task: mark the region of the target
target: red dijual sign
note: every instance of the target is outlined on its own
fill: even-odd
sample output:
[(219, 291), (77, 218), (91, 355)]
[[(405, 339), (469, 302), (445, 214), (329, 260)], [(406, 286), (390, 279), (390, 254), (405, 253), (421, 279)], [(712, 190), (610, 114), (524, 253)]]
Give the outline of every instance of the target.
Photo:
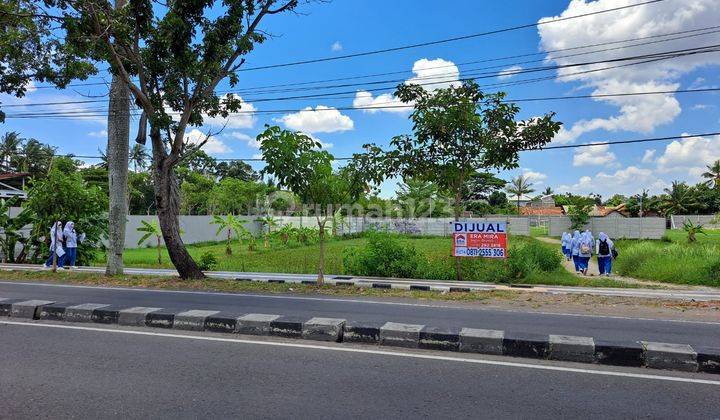
[(453, 256), (466, 257), (507, 258), (507, 231), (505, 222), (466, 221), (464, 222), (451, 222), (453, 237)]

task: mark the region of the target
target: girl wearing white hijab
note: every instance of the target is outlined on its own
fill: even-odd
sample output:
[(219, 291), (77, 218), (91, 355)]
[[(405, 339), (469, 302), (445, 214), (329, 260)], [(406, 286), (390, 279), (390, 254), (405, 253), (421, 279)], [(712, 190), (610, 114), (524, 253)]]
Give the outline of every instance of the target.
[(581, 236), (579, 231), (575, 229), (571, 242), (571, 256), (575, 267), (576, 273), (580, 273), (581, 271), (579, 257), (579, 253)]
[(50, 255), (46, 261), (44, 265), (47, 268), (51, 267), (53, 263), (54, 255), (57, 254), (57, 267), (61, 268), (63, 267), (64, 257), (65, 253), (62, 247), (63, 236), (62, 221), (56, 221), (56, 223), (51, 227), (49, 231), (50, 243)]
[(65, 254), (65, 259), (70, 267), (76, 268), (77, 248), (78, 237), (76, 232), (74, 228), (74, 222), (68, 221), (65, 226), (63, 233), (65, 240), (65, 245), (64, 247), (66, 255)]
[(600, 275), (610, 276), (612, 265), (612, 259), (614, 244), (612, 240), (603, 232), (600, 232), (596, 244), (596, 251)]
[(589, 261), (592, 255), (594, 245), (594, 241), (592, 236), (590, 232), (586, 230), (581, 236), (579, 247), (579, 252), (578, 257), (580, 264), (581, 272), (585, 275), (587, 275), (589, 265)]
[(571, 258), (572, 254), (572, 236), (567, 232), (563, 232), (561, 239), (562, 252), (568, 262)]

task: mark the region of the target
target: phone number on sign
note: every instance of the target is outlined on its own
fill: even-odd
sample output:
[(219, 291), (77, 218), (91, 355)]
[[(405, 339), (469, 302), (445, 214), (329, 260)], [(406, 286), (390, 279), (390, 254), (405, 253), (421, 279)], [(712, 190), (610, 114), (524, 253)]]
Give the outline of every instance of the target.
[(480, 257), (501, 258), (505, 258), (505, 249), (501, 248), (466, 248), (464, 249), (457, 249), (457, 255), (460, 256), (465, 255), (463, 256), (473, 257), (477, 256)]

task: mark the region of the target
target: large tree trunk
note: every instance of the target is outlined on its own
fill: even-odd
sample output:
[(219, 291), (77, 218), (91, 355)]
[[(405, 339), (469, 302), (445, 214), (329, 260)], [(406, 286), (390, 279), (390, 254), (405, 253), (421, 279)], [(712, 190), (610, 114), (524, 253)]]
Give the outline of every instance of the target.
[(182, 279), (200, 279), (206, 277), (187, 251), (180, 235), (179, 220), (179, 205), (180, 199), (178, 182), (171, 164), (163, 146), (159, 130), (152, 128), (151, 133), (155, 166), (153, 171), (155, 196), (158, 218), (164, 241), (171, 260)]
[[(128, 206), (128, 176), (129, 142), (129, 90), (126, 84), (117, 76), (113, 76), (110, 91), (108, 121), (108, 141), (107, 148), (109, 195), (109, 242), (107, 257), (106, 275), (110, 276), (123, 274), (123, 254)], [(121, 7), (125, 0), (116, 0), (116, 6)]]

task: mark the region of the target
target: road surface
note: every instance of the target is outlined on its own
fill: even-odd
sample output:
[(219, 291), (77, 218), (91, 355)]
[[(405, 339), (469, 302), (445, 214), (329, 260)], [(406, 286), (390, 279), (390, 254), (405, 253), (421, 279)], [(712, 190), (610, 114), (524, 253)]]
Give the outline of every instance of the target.
[(699, 419), (720, 417), (720, 382), (716, 375), (690, 374), (494, 357), (405, 350), (385, 350), (340, 344), (310, 345), (295, 341), (255, 341), (218, 335), (161, 333), (156, 330), (82, 326), (33, 321), (27, 323), (4, 320), (0, 322), (0, 353), (4, 356), (0, 368), (0, 402), (2, 417), (11, 418), (338, 418), (688, 418)]
[(317, 295), (277, 295), (217, 293), (196, 291), (176, 291), (9, 282), (0, 282), (0, 298), (41, 299), (61, 302), (114, 304), (127, 307), (142, 306), (172, 309), (207, 309), (238, 313), (258, 313), (296, 316), (308, 319), (314, 317), (344, 318), (351, 321), (398, 322), (450, 328), (468, 327), (509, 331), (583, 336), (611, 340), (642, 340), (716, 347), (720, 347), (720, 314), (717, 322), (685, 321), (599, 316), (587, 314), (562, 314), (535, 312), (527, 309), (507, 310), (453, 302), (434, 302), (423, 301), (343, 298)]

